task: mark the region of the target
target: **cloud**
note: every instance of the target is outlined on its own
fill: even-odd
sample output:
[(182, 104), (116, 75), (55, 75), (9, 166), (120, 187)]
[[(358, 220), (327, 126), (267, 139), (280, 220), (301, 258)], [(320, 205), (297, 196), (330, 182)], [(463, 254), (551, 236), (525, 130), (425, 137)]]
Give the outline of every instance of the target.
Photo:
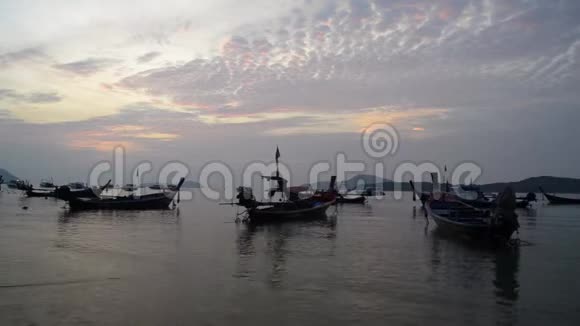
[[(266, 112), (279, 107), (301, 111), (336, 112), (388, 105), (403, 107), (482, 108), (495, 105), (514, 106), (531, 97), (549, 97), (543, 89), (569, 83), (578, 75), (576, 35), (561, 34), (579, 26), (571, 19), (559, 20), (564, 12), (579, 7), (569, 0), (557, 4), (515, 2), (508, 5), (501, 1), (467, 3), (459, 0), (445, 0), (436, 3), (421, 1), (372, 1), (326, 2), (322, 5), (314, 5), (315, 11), (295, 10), (291, 16), (270, 22), (271, 28), (249, 27), (228, 38), (223, 44), (219, 55), (141, 72), (124, 78), (119, 84), (123, 88), (170, 99), (177, 105), (193, 106), (210, 111), (218, 110), (232, 102), (239, 103), (236, 113)], [(577, 98), (576, 92), (567, 91), (565, 97)], [(303, 22), (292, 27), (288, 21)]]
[(8, 52), (0, 54), (0, 68), (11, 65), (16, 64), (20, 62), (32, 60), (44, 59), (48, 56), (38, 47), (33, 47), (31, 48), (26, 48), (18, 51)]
[(51, 93), (32, 93), (26, 97), (26, 100), (31, 103), (54, 103), (59, 102), (63, 99), (58, 93), (54, 92), (49, 92)]
[[(106, 94), (110, 104), (101, 108), (98, 114), (119, 113), (100, 118), (65, 124), (50, 124), (32, 127), (12, 121), (14, 127), (9, 135), (21, 129), (29, 130), (36, 138), (25, 138), (32, 144), (45, 141), (42, 135), (51, 134), (51, 146), (104, 150), (118, 143), (141, 149), (149, 155), (173, 155), (190, 151), (209, 153), (217, 159), (228, 156), (215, 148), (230, 148), (234, 162), (242, 155), (261, 157), (259, 151), (274, 141), (286, 141), (289, 148), (352, 148), (360, 144), (356, 132), (371, 122), (389, 121), (413, 141), (420, 139), (422, 143), (408, 146), (407, 159), (425, 159), (424, 154), (461, 159), (476, 158), (489, 163), (502, 139), (512, 139), (507, 152), (515, 160), (534, 162), (538, 171), (548, 164), (576, 174), (579, 156), (572, 156), (563, 163), (537, 159), (531, 144), (546, 142), (554, 133), (559, 142), (576, 138), (578, 132), (572, 123), (580, 98), (577, 87), (580, 82), (580, 2), (573, 0), (546, 1), (384, 0), (349, 1), (308, 0), (305, 5), (287, 2), (244, 4), (224, 3), (221, 11), (211, 7), (194, 9), (205, 14), (178, 16), (169, 8), (162, 17), (157, 16), (158, 8), (143, 8), (149, 15), (137, 24), (123, 20), (132, 7), (123, 3), (117, 11), (104, 6), (86, 8), (84, 17), (90, 18), (98, 9), (97, 25), (82, 30), (98, 29), (99, 44), (77, 39), (67, 33), (60, 34), (48, 51), (61, 61), (55, 68), (86, 77), (111, 68), (114, 62), (107, 58), (122, 58), (127, 65), (110, 76), (103, 74), (85, 80), (73, 94), (70, 84), (57, 89), (72, 98), (63, 99), (62, 112), (78, 119), (86, 102), (103, 103), (93, 94)], [(8, 83), (0, 93), (2, 104), (33, 99), (29, 90), (43, 90), (45, 96), (35, 97), (50, 101), (43, 88), (29, 86), (26, 91)], [(35, 60), (35, 50), (4, 52), (0, 65), (15, 67), (26, 60)], [(518, 162), (510, 172), (497, 165), (494, 174), (512, 177), (529, 168)], [(105, 23), (116, 31), (120, 29), (108, 19), (128, 27), (111, 39), (111, 30), (102, 28)], [(548, 145), (540, 150), (549, 157), (565, 155)], [(68, 77), (50, 69), (53, 79), (33, 78), (38, 83), (44, 80), (57, 81)], [(70, 53), (90, 53), (93, 57), (76, 62)], [(122, 106), (131, 101), (149, 101), (149, 105)], [(23, 138), (5, 137), (3, 141), (22, 142)], [(150, 49), (163, 49), (163, 60), (159, 60), (159, 53)], [(19, 87), (21, 74), (12, 78)]]
[(147, 63), (160, 56), (161, 54), (161, 52), (153, 51), (144, 54), (138, 57), (137, 60), (138, 63)]
[(83, 60), (62, 64), (57, 64), (52, 66), (56, 69), (61, 70), (75, 74), (84, 76), (88, 76), (107, 69), (119, 62), (118, 60), (106, 58), (88, 58)]
[(64, 98), (56, 92), (43, 92), (21, 93), (17, 92), (11, 89), (0, 89), (0, 101), (5, 99), (10, 100), (26, 103), (40, 104), (47, 103), (54, 103), (59, 102)]

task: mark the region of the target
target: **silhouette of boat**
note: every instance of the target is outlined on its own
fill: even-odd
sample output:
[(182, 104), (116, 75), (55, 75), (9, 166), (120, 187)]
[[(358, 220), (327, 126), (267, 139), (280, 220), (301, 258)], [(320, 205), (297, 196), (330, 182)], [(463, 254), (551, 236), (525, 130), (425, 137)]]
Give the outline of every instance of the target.
[(46, 179), (41, 180), (40, 184), (39, 185), (40, 188), (45, 188), (52, 189), (56, 188), (56, 187), (52, 179), (52, 178), (48, 180)]
[(26, 190), (26, 184), (24, 181), (15, 179), (17, 180), (13, 180), (9, 181), (7, 185), (9, 189), (24, 190)]
[(280, 222), (288, 220), (314, 218), (324, 217), (327, 209), (335, 202), (334, 196), (329, 196), (325, 193), (323, 194), (317, 194), (310, 198), (296, 201), (269, 202), (247, 201), (243, 201), (238, 205), (245, 207), (247, 211), (248, 222), (254, 223), (275, 222)]
[[(303, 199), (297, 197), (287, 198), (285, 194), (290, 193), (287, 184), (287, 180), (280, 176), (278, 165), (278, 160), (280, 156), (278, 147), (275, 154), (276, 166), (276, 172), (274, 176), (261, 176), (266, 180), (275, 182), (276, 186), (270, 189), (268, 192), (269, 201), (262, 202), (255, 199), (252, 188), (248, 187), (238, 187), (237, 203), (222, 203), (226, 205), (237, 205), (245, 208), (244, 212), (237, 215), (236, 222), (241, 215), (244, 222), (255, 223), (282, 222), (292, 220), (318, 218), (324, 217), (327, 209), (336, 202), (336, 196), (332, 190), (334, 187), (333, 180), (329, 191), (317, 192), (310, 197)], [(282, 198), (278, 201), (274, 201), (273, 198), (276, 194), (280, 194)], [(298, 187), (294, 187), (294, 193), (300, 192)]]
[(552, 195), (546, 193), (542, 187), (539, 187), (540, 191), (549, 202), (550, 204), (559, 205), (580, 205), (580, 199), (574, 198), (569, 198)]
[(515, 200), (515, 196), (511, 188), (507, 188), (498, 198), (498, 202), (497, 207), (492, 210), (488, 209), (481, 209), (471, 206), (460, 200), (455, 196), (445, 193), (433, 196), (427, 202), (425, 207), (428, 214), (436, 222), (437, 226), (443, 230), (475, 238), (488, 238), (503, 241), (508, 241), (511, 237), (513, 233), (519, 229), (519, 224), (516, 215), (514, 211), (516, 207)]
[(30, 188), (25, 191), (25, 193), (27, 197), (45, 197), (43, 198), (51, 197), (55, 197), (55, 193), (54, 190), (36, 189)]
[(159, 193), (150, 194), (139, 196), (132, 194), (127, 196), (107, 197), (107, 198), (98, 196), (94, 198), (82, 198), (74, 195), (67, 186), (61, 187), (59, 193), (59, 198), (68, 202), (70, 208), (74, 210), (102, 210), (106, 209), (133, 210), (160, 209), (167, 209), (179, 191), (185, 180), (182, 177), (179, 183), (173, 190), (164, 191)]

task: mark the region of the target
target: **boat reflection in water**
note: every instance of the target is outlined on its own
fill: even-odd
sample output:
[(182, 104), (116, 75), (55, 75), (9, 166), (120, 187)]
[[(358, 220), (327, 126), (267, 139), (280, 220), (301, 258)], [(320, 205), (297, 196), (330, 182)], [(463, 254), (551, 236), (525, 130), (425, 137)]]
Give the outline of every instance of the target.
[[(336, 231), (336, 225), (334, 216), (326, 219), (306, 221), (290, 221), (285, 223), (263, 224), (258, 225), (254, 224), (240, 225), (238, 229), (238, 236), (236, 242), (238, 253), (238, 259), (237, 271), (234, 276), (238, 278), (247, 278), (251, 280), (265, 280), (273, 288), (285, 287), (285, 281), (288, 271), (287, 261), (292, 257), (302, 257), (319, 254), (325, 256), (333, 255), (335, 249)], [(305, 243), (316, 243), (316, 248), (305, 246)], [(328, 246), (320, 246), (321, 243), (328, 243)], [(265, 260), (267, 266), (263, 265)]]
[[(490, 281), (493, 285), (493, 298), (495, 303), (492, 314), (488, 316), (494, 319), (494, 323), (510, 325), (517, 324), (518, 320), (516, 305), (520, 295), (519, 271), (520, 267), (520, 247), (497, 247), (487, 241), (473, 241), (473, 239), (459, 238), (437, 228), (428, 235), (433, 238), (432, 255), (432, 263), (433, 273), (436, 278), (444, 278), (447, 283), (467, 289), (465, 293), (477, 293), (481, 296), (491, 295), (484, 290), (489, 289)], [(486, 268), (481, 264), (485, 261), (489, 262), (492, 268)], [(454, 257), (452, 262), (445, 260), (446, 257)], [(486, 310), (481, 307), (482, 314)], [(454, 271), (452, 274), (447, 271)]]

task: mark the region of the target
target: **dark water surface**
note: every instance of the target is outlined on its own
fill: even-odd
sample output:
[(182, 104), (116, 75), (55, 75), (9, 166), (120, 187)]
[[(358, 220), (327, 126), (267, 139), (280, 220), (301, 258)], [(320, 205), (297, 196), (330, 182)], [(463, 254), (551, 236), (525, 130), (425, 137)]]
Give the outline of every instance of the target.
[(206, 200), (197, 192), (192, 202), (182, 202), (178, 210), (139, 212), (66, 212), (61, 202), (39, 198), (26, 199), (3, 191), (0, 195), (0, 325), (515, 325), (580, 325), (580, 207), (560, 207), (537, 204), (535, 210), (520, 211), (521, 239), (532, 243), (511, 251), (494, 251), (440, 234), (432, 221), (428, 224), (418, 207), (414, 218), (412, 201), (373, 200), (366, 205), (339, 206), (337, 216), (321, 221), (250, 227), (233, 223), (234, 209)]

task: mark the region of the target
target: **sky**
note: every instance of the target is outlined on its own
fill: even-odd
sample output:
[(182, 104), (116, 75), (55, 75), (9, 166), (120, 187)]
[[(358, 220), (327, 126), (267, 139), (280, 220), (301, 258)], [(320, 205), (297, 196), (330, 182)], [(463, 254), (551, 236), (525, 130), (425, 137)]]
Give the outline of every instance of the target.
[(222, 161), (238, 172), (251, 161), (272, 161), (277, 145), (284, 161), (302, 181), (312, 163), (334, 159), (337, 153), (345, 153), (350, 160), (365, 161), (370, 167), (378, 160), (365, 154), (361, 145), (361, 132), (374, 123), (390, 123), (399, 133), (398, 153), (382, 159), (388, 177), (400, 162), (431, 162), (452, 167), (465, 162), (476, 162), (484, 171), (479, 182), (510, 181), (541, 175), (580, 177), (580, 151), (575, 143), (580, 137), (580, 2), (576, 0), (492, 0), (474, 1), (452, 0), (428, 1), (411, 0), (199, 1), (112, 1), (54, 0), (50, 1), (0, 0), (0, 166), (25, 179), (53, 177), (61, 182), (85, 179), (91, 167), (102, 160), (111, 160), (114, 146), (124, 146), (129, 166), (148, 159), (157, 167), (168, 161), (182, 161), (190, 167), (192, 179), (207, 162)]

